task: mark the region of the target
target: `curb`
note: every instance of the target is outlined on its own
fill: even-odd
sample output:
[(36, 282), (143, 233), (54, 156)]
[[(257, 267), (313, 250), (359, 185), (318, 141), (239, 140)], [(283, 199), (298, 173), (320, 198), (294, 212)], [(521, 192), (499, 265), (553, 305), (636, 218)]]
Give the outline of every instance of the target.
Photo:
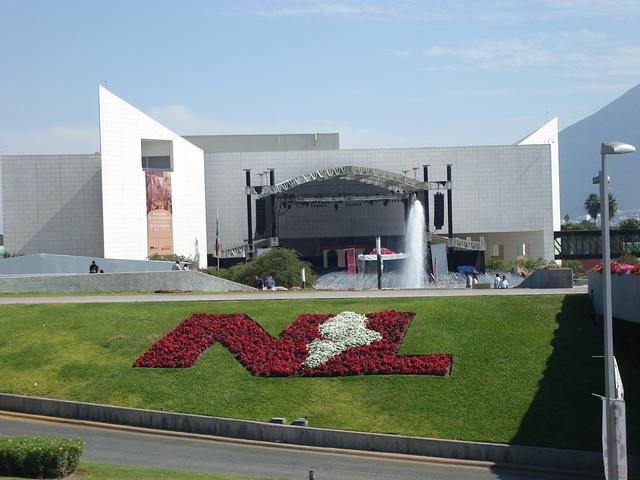
[[(436, 460), (483, 462), (484, 466), (499, 466), (503, 468), (518, 468), (581, 474), (603, 472), (603, 462), (601, 454), (593, 452), (500, 444), (426, 438), (284, 425), (262, 422), (121, 407), (0, 393), (0, 410), (67, 419), (86, 421), (122, 426), (219, 437), (238, 440), (276, 443), (280, 446), (316, 447), (354, 451), (432, 457)], [(639, 462), (637, 457), (629, 457), (630, 471), (634, 471)]]

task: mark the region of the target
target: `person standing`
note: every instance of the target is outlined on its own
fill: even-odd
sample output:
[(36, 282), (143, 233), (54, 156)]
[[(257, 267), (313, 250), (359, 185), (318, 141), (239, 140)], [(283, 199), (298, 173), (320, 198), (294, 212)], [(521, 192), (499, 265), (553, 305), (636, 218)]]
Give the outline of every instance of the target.
[(266, 286), (268, 290), (274, 290), (276, 285), (275, 281), (272, 274), (269, 274), (266, 279)]

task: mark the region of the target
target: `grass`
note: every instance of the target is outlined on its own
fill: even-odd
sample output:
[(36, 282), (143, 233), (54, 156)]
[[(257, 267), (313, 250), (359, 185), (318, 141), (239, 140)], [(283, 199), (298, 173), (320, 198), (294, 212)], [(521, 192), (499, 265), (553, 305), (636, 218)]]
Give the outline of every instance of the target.
[[(131, 303), (123, 304), (2, 305), (0, 311), (0, 391), (118, 405), (259, 420), (282, 416), (289, 419), (306, 416), (312, 426), (432, 437), (598, 450), (600, 443), (600, 403), (591, 393), (602, 393), (602, 360), (591, 357), (602, 354), (602, 332), (593, 325), (587, 296), (548, 296), (306, 300), (280, 301)], [(404, 354), (453, 353), (453, 375), (443, 378), (423, 376), (362, 376), (323, 378), (263, 378), (251, 376), (220, 344), (216, 344), (190, 369), (133, 369), (130, 364), (148, 347), (193, 312), (243, 312), (255, 319), (272, 335), (276, 335), (302, 313), (327, 313), (343, 311), (372, 312), (390, 308), (417, 312), (399, 352)], [(631, 452), (638, 452), (639, 431), (636, 410), (640, 394), (635, 364), (620, 358), (626, 393), (629, 445)]]
[[(105, 464), (99, 463), (81, 462), (79, 468), (67, 479), (90, 480), (142, 480), (146, 479), (153, 480), (157, 479), (178, 480), (257, 480), (257, 477), (250, 477), (211, 473), (190, 472), (184, 471), (142, 467)], [(16, 477), (0, 477), (1, 478), (18, 480)]]

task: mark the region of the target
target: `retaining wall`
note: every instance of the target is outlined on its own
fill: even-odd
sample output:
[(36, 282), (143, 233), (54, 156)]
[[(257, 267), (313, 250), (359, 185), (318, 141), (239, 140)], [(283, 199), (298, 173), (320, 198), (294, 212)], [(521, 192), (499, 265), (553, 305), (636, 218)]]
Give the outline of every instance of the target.
[[(624, 320), (640, 323), (640, 276), (634, 275), (626, 275), (612, 274), (611, 279), (612, 301), (612, 311), (613, 317)], [(589, 272), (588, 277), (588, 288), (594, 310), (598, 315), (603, 315), (603, 274), (598, 272)]]
[[(603, 462), (601, 453), (592, 452), (464, 441), (448, 440), (304, 427), (194, 415), (75, 402), (9, 394), (0, 394), (0, 410), (10, 411), (147, 428), (254, 440), (313, 446), (362, 450), (493, 462), (499, 464), (506, 464), (594, 473), (603, 472)], [(629, 470), (638, 472), (639, 462), (638, 457), (629, 457)]]
[(254, 291), (254, 288), (210, 275), (195, 271), (162, 271), (158, 272), (139, 272), (92, 274), (60, 274), (0, 276), (0, 292), (5, 293), (80, 293), (103, 292), (128, 292), (165, 290), (172, 291), (222, 292), (231, 291)]
[(541, 289), (548, 288), (573, 288), (573, 270), (569, 268), (556, 268), (552, 269), (543, 269), (535, 270), (515, 288), (537, 288)]

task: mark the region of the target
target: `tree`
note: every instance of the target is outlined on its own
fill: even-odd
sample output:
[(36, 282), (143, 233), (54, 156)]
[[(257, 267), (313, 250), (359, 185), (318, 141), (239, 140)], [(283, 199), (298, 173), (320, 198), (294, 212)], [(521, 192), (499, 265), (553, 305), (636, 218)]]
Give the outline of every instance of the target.
[(612, 193), (608, 193), (609, 203), (609, 218), (610, 222), (611, 220), (617, 213), (618, 209), (617, 200), (613, 194)]
[(597, 230), (600, 228), (596, 224), (589, 220), (585, 219), (577, 223), (568, 223), (561, 225), (561, 230)]
[(600, 200), (599, 196), (595, 193), (590, 193), (584, 203), (584, 207), (590, 217), (594, 220), (594, 224), (597, 219), (598, 215), (600, 211)]
[[(584, 206), (585, 209), (594, 222), (596, 221), (601, 209), (600, 198), (598, 194), (594, 193), (590, 193), (585, 201)], [(616, 214), (618, 210), (617, 200), (613, 194), (609, 192), (608, 194), (609, 202), (609, 220), (611, 220)]]
[(570, 218), (569, 214), (565, 214), (564, 218), (563, 216), (564, 223), (570, 223), (571, 218)]
[(640, 230), (640, 220), (638, 220), (634, 218), (629, 218), (622, 221), (618, 224), (617, 228), (624, 230)]

